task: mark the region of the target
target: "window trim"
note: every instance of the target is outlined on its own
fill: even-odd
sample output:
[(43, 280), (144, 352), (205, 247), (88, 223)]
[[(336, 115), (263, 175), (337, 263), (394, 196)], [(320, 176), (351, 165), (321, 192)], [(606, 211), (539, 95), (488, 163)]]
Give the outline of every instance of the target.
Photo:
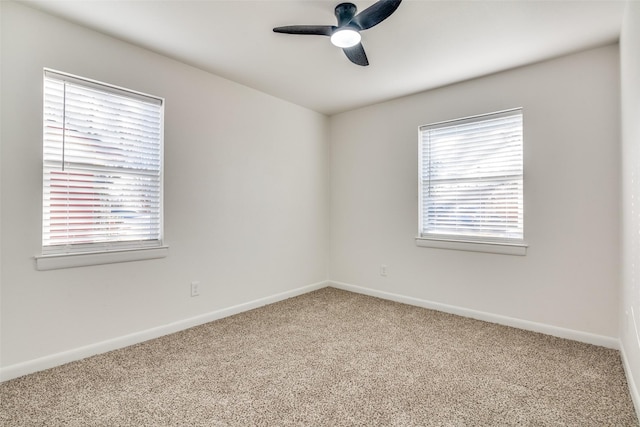
[(478, 252), (498, 254), (523, 256), (526, 255), (528, 246), (526, 243), (504, 243), (484, 241), (478, 241), (444, 238), (440, 239), (436, 238), (416, 236), (415, 241), (417, 246), (420, 247), (444, 249)]
[[(422, 210), (423, 202), (422, 182), (423, 178), (422, 137), (422, 129), (426, 127), (443, 127), (455, 123), (470, 123), (489, 116), (510, 115), (508, 114), (519, 111), (523, 117), (523, 107), (517, 107), (498, 111), (436, 122), (426, 125), (419, 126), (418, 131), (418, 212), (418, 233), (415, 238), (416, 246), (421, 247), (456, 250), (523, 256), (527, 253), (528, 245), (525, 240), (524, 228), (521, 239), (513, 238), (490, 237), (466, 235), (430, 234), (422, 233), (423, 214)], [(522, 141), (522, 148), (524, 156), (524, 141)], [(523, 221), (524, 219), (524, 205), (523, 207)], [(522, 175), (524, 181), (524, 169)]]
[[(164, 121), (165, 99), (161, 97), (71, 74), (48, 68), (43, 68), (43, 77), (51, 77), (114, 94), (155, 104), (160, 107), (159, 138), (159, 237), (153, 240), (102, 242), (79, 245), (71, 245), (54, 248), (41, 244), (41, 254), (34, 256), (36, 269), (41, 271), (47, 270), (145, 260), (162, 258), (168, 256), (168, 247), (164, 240)], [(45, 226), (41, 218), (41, 227)], [(44, 183), (41, 189), (44, 193)], [(41, 214), (45, 213), (42, 207)]]
[(40, 255), (35, 257), (36, 265), (36, 269), (41, 271), (79, 267), (145, 260), (164, 258), (168, 256), (168, 246), (165, 245), (146, 248), (139, 248), (122, 250), (102, 251), (98, 251), (79, 253)]

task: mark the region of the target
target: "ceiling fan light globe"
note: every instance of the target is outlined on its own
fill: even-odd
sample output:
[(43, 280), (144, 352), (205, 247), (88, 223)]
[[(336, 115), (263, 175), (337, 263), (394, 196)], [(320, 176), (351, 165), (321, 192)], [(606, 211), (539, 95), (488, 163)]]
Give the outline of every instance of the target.
[(361, 36), (358, 31), (348, 28), (335, 31), (331, 36), (331, 42), (336, 46), (342, 48), (348, 48), (357, 45), (361, 40)]

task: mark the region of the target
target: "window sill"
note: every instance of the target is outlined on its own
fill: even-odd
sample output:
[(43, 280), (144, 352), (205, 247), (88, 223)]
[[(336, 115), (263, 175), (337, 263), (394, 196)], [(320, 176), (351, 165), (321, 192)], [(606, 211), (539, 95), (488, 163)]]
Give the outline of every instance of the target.
[(424, 247), (446, 249), (501, 254), (522, 256), (526, 255), (527, 247), (526, 243), (500, 243), (492, 242), (470, 241), (460, 240), (440, 239), (420, 237), (416, 237), (416, 245), (420, 247)]
[(150, 248), (84, 253), (45, 255), (36, 256), (36, 269), (40, 271), (69, 268), (96, 265), (163, 258), (168, 255), (168, 246), (162, 246)]

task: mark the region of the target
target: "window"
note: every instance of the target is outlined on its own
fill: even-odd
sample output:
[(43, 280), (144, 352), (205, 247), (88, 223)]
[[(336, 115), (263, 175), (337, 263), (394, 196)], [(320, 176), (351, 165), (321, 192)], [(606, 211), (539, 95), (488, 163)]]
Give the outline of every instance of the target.
[(419, 127), (419, 168), (420, 172), (419, 189), (419, 235), (416, 242), (421, 246), (439, 247), (524, 255), (523, 186), (523, 152), (522, 109), (515, 109), (506, 111), (433, 124)]
[(37, 257), (39, 269), (45, 269), (153, 258), (167, 255), (162, 239), (163, 100), (158, 98), (50, 70), (44, 71), (43, 135), (43, 186), (42, 257)]

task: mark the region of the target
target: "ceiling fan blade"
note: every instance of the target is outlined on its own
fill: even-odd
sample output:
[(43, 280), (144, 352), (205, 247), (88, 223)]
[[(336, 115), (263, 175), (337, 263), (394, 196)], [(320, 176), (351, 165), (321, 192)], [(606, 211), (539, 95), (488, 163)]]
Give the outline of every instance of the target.
[(363, 30), (370, 28), (378, 24), (390, 16), (399, 6), (402, 0), (380, 0), (361, 12), (352, 19), (351, 23), (355, 24)]
[(293, 34), (312, 35), (320, 35), (331, 36), (331, 35), (336, 27), (334, 26), (303, 25), (293, 25), (291, 26), (285, 26), (273, 28), (273, 31), (277, 33)]
[(342, 49), (350, 61), (358, 65), (364, 66), (368, 66), (369, 64), (366, 54), (363, 47), (361, 43), (359, 43), (352, 47)]

